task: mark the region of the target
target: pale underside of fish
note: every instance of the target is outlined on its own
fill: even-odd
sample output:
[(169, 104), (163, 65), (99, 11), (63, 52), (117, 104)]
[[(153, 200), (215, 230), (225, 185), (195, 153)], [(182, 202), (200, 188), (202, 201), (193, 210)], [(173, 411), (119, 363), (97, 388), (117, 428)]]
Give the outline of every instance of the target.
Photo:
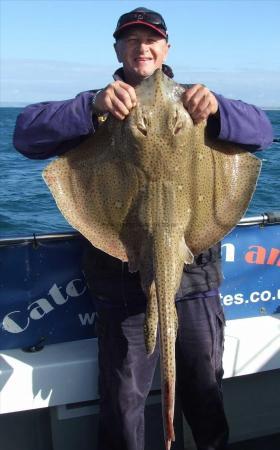
[(151, 77), (143, 81), (136, 89), (138, 103), (123, 122), (112, 116), (89, 138), (76, 148), (51, 163), (45, 170), (43, 176), (51, 191), (59, 208), (69, 223), (88, 239), (97, 248), (123, 261), (128, 261), (130, 271), (139, 271), (142, 287), (148, 299), (144, 329), (147, 354), (153, 353), (158, 333), (160, 345), (163, 415), (166, 449), (170, 450), (171, 442), (175, 439), (173, 425), (175, 389), (175, 344), (177, 329), (177, 320), (174, 297), (179, 285), (184, 265), (192, 262), (193, 258), (219, 241), (237, 224), (246, 210), (255, 188), (261, 164), (258, 159), (235, 145), (207, 138), (204, 123), (195, 126), (182, 103), (181, 98), (184, 88), (157, 70)]

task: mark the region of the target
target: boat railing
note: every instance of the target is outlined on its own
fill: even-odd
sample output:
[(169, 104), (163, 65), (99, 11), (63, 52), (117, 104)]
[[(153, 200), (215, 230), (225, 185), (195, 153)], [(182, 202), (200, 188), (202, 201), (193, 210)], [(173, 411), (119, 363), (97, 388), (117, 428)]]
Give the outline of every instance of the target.
[[(76, 231), (71, 231), (67, 232), (55, 233), (42, 234), (38, 234), (34, 233), (33, 235), (16, 237), (12, 237), (0, 238), (0, 245), (5, 245), (21, 243), (26, 242), (32, 242), (36, 243), (38, 241), (73, 239), (81, 238), (81, 234)], [(278, 223), (280, 223), (280, 211), (272, 211), (270, 212), (266, 212), (256, 216), (243, 217), (240, 221), (237, 226), (241, 226), (258, 225), (262, 226), (271, 225)]]

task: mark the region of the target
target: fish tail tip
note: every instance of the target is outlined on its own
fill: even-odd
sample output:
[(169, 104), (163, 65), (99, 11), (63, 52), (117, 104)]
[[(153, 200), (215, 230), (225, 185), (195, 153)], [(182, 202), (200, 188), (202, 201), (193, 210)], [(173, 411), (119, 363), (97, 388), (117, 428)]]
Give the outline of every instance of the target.
[(149, 356), (153, 355), (155, 349), (155, 345), (151, 345), (146, 343), (146, 350), (147, 356)]
[(156, 336), (151, 339), (147, 338), (146, 336), (148, 336), (148, 333), (146, 333), (145, 327), (144, 325), (144, 331), (146, 334), (145, 339), (145, 342), (146, 352), (148, 356), (151, 356), (154, 352), (156, 345)]
[(170, 450), (172, 443), (173, 442), (175, 441), (175, 435), (173, 425), (171, 424), (172, 429), (171, 427), (170, 431), (169, 436), (166, 438), (165, 443), (166, 450)]
[(165, 442), (165, 450), (170, 450), (171, 448), (172, 442), (176, 441), (175, 440), (175, 438), (170, 438), (172, 439), (167, 439)]
[(171, 441), (169, 440), (168, 439), (165, 443), (165, 448), (166, 450), (170, 450), (171, 446)]

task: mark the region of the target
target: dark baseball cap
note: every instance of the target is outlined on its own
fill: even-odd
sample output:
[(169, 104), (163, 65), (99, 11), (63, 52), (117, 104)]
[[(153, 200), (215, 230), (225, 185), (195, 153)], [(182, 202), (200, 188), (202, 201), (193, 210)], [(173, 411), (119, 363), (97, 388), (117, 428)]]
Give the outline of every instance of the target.
[(137, 25), (142, 25), (154, 30), (167, 40), (168, 40), (168, 33), (167, 28), (165, 22), (163, 18), (160, 14), (156, 12), (143, 7), (139, 7), (125, 14), (124, 14), (119, 18), (116, 29), (113, 35), (116, 40), (120, 37), (121, 33), (129, 27)]

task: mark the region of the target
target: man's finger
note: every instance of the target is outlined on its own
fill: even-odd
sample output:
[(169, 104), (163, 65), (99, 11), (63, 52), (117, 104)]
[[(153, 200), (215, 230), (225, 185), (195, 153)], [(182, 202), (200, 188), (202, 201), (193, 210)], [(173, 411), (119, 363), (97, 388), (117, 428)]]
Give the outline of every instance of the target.
[(194, 112), (198, 107), (200, 103), (207, 94), (208, 93), (206, 89), (204, 87), (200, 86), (193, 94), (188, 101), (186, 106), (187, 106), (188, 111), (190, 114)]
[(186, 89), (185, 94), (184, 92), (184, 97), (187, 102), (191, 99), (196, 92), (200, 89), (202, 85), (198, 84), (193, 85), (191, 88)]
[(126, 86), (128, 86), (127, 90), (130, 96), (132, 103), (133, 106), (136, 106), (137, 102), (137, 98), (135, 90), (132, 86), (128, 85)]
[(133, 106), (133, 103), (128, 91), (122, 88), (116, 90), (115, 93), (116, 98), (121, 101), (124, 106), (130, 111), (130, 110)]
[(126, 116), (129, 114), (129, 110), (125, 104), (120, 100), (119, 101), (118, 97), (114, 96), (115, 97), (111, 98), (112, 108), (115, 112), (116, 111), (121, 114), (125, 116)]
[[(135, 106), (137, 102), (137, 100), (136, 93), (134, 88), (128, 84), (120, 80), (119, 82), (115, 84), (115, 88), (116, 92), (124, 94), (123, 90), (124, 91), (128, 94), (132, 104), (132, 106)], [(119, 91), (118, 87), (123, 88)]]
[(115, 106), (112, 102), (111, 99), (108, 99), (107, 102), (107, 112), (111, 113), (114, 116), (118, 119), (123, 120), (126, 116), (117, 108)]
[(197, 105), (195, 109), (192, 114), (192, 118), (195, 119), (202, 115), (209, 109), (209, 113), (210, 111), (210, 100), (209, 96), (203, 96), (200, 101)]
[(111, 111), (111, 114), (115, 117), (120, 120), (124, 120), (126, 116), (122, 114), (116, 110), (112, 110), (114, 111)]
[(135, 91), (133, 87), (120, 80), (118, 80), (112, 83), (111, 83), (104, 89), (97, 94), (95, 101), (95, 109), (99, 112), (109, 112), (113, 114), (117, 111), (121, 114), (122, 118), (127, 115), (132, 107), (136, 105), (137, 101)]
[(195, 117), (193, 114), (192, 118), (195, 124), (197, 124), (203, 121), (203, 120), (207, 120), (210, 114), (211, 114), (211, 110), (210, 107), (207, 107), (204, 111), (199, 114), (198, 113)]

